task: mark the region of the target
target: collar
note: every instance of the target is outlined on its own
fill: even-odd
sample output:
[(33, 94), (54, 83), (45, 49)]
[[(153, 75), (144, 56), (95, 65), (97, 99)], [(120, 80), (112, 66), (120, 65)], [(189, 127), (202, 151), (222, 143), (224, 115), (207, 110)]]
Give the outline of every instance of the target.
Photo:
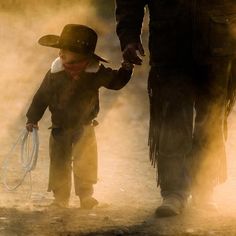
[[(58, 57), (52, 62), (51, 67), (51, 73), (57, 73), (65, 70), (65, 69), (60, 58), (61, 57)], [(99, 61), (93, 61), (86, 67), (85, 72), (92, 73), (96, 73), (98, 70), (100, 65)]]

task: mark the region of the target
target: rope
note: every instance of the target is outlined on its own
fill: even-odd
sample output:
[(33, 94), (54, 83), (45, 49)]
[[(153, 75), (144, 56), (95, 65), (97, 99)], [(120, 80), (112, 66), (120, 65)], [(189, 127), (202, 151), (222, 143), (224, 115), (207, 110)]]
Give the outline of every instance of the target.
[[(34, 127), (32, 132), (30, 132), (25, 129), (22, 131), (17, 139), (16, 143), (14, 144), (4, 160), (3, 177), (3, 183), (5, 187), (8, 191), (12, 191), (16, 190), (19, 186), (21, 186), (24, 181), (28, 173), (29, 175), (31, 171), (35, 169), (37, 162), (38, 156), (39, 142), (38, 131)], [(20, 156), (21, 168), (23, 172), (23, 175), (19, 182), (13, 186), (10, 186), (7, 182), (7, 177), (9, 161), (13, 158), (13, 153), (16, 148), (19, 143), (21, 146)], [(32, 135), (32, 141), (30, 137), (30, 136)], [(31, 140), (32, 142), (32, 149), (31, 146)]]

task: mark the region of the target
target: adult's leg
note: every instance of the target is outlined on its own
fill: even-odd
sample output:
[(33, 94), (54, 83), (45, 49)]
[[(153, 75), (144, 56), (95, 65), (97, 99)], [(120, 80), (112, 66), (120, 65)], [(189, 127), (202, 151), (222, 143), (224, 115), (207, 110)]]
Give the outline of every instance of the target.
[(60, 129), (53, 129), (50, 138), (49, 151), (50, 149), (50, 163), (49, 180), (48, 191), (53, 191), (55, 199), (55, 203), (62, 206), (66, 206), (68, 205), (71, 189), (71, 173), (72, 169), (71, 165), (72, 159), (71, 161), (72, 155), (72, 147), (71, 136), (69, 132), (63, 131)]
[(153, 67), (150, 72), (149, 79), (150, 114), (150, 132), (149, 137), (150, 157), (153, 164), (157, 164), (158, 176), (158, 183), (160, 184), (161, 194), (164, 200), (162, 206), (157, 209), (157, 214), (164, 215), (171, 215), (180, 213), (189, 195), (190, 180), (188, 170), (186, 158), (191, 149), (192, 143), (193, 115), (193, 94), (191, 73), (189, 73), (180, 68), (164, 68), (160, 69)]
[(196, 114), (193, 141), (193, 146), (191, 156), (192, 156), (193, 180), (193, 197), (195, 197), (197, 201), (204, 204), (209, 202), (215, 185), (224, 182), (226, 178), (226, 161), (224, 129), (225, 125), (226, 115), (227, 90), (231, 68), (231, 63), (229, 59), (225, 58), (220, 58), (215, 60), (210, 64), (197, 67), (196, 86), (196, 100), (195, 104)]

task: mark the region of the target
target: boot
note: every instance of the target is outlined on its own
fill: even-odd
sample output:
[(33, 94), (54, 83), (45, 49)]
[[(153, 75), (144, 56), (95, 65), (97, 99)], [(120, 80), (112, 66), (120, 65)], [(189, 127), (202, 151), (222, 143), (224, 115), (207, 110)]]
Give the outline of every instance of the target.
[(57, 208), (68, 208), (69, 206), (69, 200), (65, 199), (65, 200), (54, 199), (52, 203), (51, 202), (50, 207)]
[(76, 190), (76, 195), (78, 195), (80, 199), (80, 207), (83, 209), (91, 209), (98, 205), (98, 201), (94, 198), (92, 197), (93, 195), (94, 190), (93, 189), (93, 184), (89, 183), (80, 183), (80, 185), (76, 185), (75, 192)]
[(184, 208), (186, 204), (186, 201), (182, 200), (178, 197), (173, 195), (171, 195), (164, 198), (162, 204), (156, 210), (155, 214), (159, 217), (168, 217), (178, 215), (181, 213)]
[(54, 200), (50, 206), (52, 207), (63, 208), (67, 208), (69, 205), (70, 192), (69, 191), (65, 191), (63, 188), (59, 188), (55, 190), (53, 190)]
[(80, 200), (80, 207), (83, 209), (91, 209), (98, 205), (98, 201), (94, 198), (92, 196), (88, 196), (86, 197), (85, 197), (81, 199)]

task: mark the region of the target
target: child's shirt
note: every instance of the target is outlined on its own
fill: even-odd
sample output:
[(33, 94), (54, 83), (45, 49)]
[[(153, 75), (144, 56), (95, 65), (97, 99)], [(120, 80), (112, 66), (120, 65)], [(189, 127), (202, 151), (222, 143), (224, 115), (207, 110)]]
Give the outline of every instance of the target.
[(99, 111), (99, 88), (104, 87), (109, 89), (118, 90), (125, 86), (131, 78), (132, 70), (128, 70), (121, 67), (119, 70), (114, 70), (110, 68), (107, 68), (102, 65), (98, 66), (98, 70), (94, 72), (87, 72), (87, 70), (81, 73), (78, 80), (72, 79), (65, 71), (59, 59), (57, 59), (52, 65), (51, 70), (46, 75), (41, 85), (34, 96), (31, 104), (26, 115), (28, 119), (27, 123), (31, 123), (36, 124), (42, 117), (48, 106), (51, 113), (52, 127), (63, 128), (78, 128), (82, 125), (89, 124), (97, 115)]

